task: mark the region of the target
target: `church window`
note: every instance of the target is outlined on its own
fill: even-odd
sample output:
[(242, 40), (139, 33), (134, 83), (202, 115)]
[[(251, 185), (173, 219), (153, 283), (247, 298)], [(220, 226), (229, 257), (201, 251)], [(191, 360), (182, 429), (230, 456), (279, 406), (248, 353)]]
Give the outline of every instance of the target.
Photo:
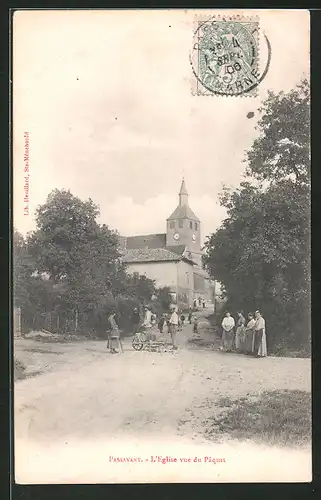
[(195, 222), (195, 230), (198, 230), (198, 224), (199, 223)]
[(170, 229), (175, 229), (175, 221), (170, 221)]
[(179, 228), (183, 228), (183, 221), (181, 218), (179, 221)]
[(189, 222), (190, 228), (191, 229), (193, 229), (193, 225), (192, 221)]

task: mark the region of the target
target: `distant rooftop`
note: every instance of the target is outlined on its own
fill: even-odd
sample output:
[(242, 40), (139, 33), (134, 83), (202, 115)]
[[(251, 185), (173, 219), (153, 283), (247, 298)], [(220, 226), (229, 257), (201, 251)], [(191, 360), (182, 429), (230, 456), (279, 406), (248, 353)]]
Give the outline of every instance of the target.
[(122, 259), (124, 263), (143, 262), (149, 262), (172, 261), (178, 261), (184, 258), (185, 260), (184, 254), (185, 248), (184, 244), (179, 246), (163, 248), (143, 249), (128, 249), (124, 251)]
[(126, 238), (126, 249), (142, 249), (146, 247), (150, 249), (163, 248), (166, 246), (166, 233), (160, 233), (156, 234), (152, 234), (132, 236)]
[(199, 222), (199, 218), (195, 215), (189, 206), (190, 205), (179, 205), (170, 216), (167, 220), (180, 219), (184, 219), (186, 218)]

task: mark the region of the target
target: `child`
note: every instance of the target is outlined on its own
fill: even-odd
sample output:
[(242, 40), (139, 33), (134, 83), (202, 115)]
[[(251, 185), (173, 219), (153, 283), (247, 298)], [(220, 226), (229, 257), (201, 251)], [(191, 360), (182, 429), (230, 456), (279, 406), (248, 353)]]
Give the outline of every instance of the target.
[(160, 333), (163, 333), (163, 329), (165, 322), (165, 315), (163, 314), (160, 318), (158, 324), (158, 328)]
[(194, 317), (193, 332), (196, 334), (198, 334), (198, 322), (197, 317)]
[(180, 316), (181, 324), (183, 327), (185, 323), (185, 317), (183, 314)]

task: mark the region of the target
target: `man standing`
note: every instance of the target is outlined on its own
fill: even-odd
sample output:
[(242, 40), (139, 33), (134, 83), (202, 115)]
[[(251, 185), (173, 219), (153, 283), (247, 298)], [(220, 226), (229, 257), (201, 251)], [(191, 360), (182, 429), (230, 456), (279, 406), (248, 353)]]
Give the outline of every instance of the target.
[(254, 354), (258, 357), (263, 357), (267, 356), (266, 334), (265, 331), (265, 321), (260, 312), (258, 309), (255, 313), (256, 323), (255, 321), (254, 334)]
[(132, 314), (132, 321), (133, 335), (134, 335), (138, 332), (140, 321), (140, 315), (137, 307), (135, 307)]
[(116, 313), (112, 312), (109, 317), (108, 320), (111, 330), (109, 341), (110, 353), (117, 353), (116, 349), (113, 347), (113, 343), (114, 339), (116, 341), (121, 352), (123, 352), (123, 347), (121, 342), (119, 329), (115, 319)]
[(169, 322), (170, 326), (170, 332), (172, 341), (173, 349), (177, 350), (176, 341), (177, 331), (178, 327), (179, 319), (176, 309), (175, 308), (171, 315)]
[(188, 318), (189, 324), (192, 324), (192, 317), (193, 311), (191, 305), (189, 308)]
[(166, 318), (165, 314), (162, 314), (162, 315), (159, 320), (158, 323), (158, 328), (160, 333), (161, 333), (162, 335), (164, 326), (166, 319)]
[(223, 331), (222, 336), (222, 343), (221, 350), (225, 350), (226, 352), (230, 352), (232, 351), (233, 341), (233, 330), (235, 326), (235, 321), (228, 311), (227, 311), (224, 318), (222, 322), (222, 327)]

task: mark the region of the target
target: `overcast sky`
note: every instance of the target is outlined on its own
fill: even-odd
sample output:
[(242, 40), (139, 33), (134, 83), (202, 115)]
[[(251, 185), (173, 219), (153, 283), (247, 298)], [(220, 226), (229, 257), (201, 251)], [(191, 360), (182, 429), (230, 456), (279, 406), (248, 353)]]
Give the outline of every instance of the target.
[[(191, 95), (191, 73), (189, 58), (192, 42), (195, 11), (33, 11), (16, 13), (14, 19), (13, 73), (14, 91), (14, 226), (23, 233), (35, 228), (33, 216), (35, 208), (44, 201), (53, 188), (66, 188), (82, 199), (92, 198), (101, 208), (100, 222), (119, 230), (123, 236), (166, 231), (165, 220), (176, 207), (181, 179), (184, 173), (191, 207), (202, 222), (203, 238), (220, 226), (224, 213), (217, 201), (223, 184), (237, 186), (244, 170), (244, 150), (250, 147), (255, 135), (255, 126), (259, 115), (257, 110), (268, 89), (289, 91), (304, 76), (309, 75), (309, 14), (304, 11), (256, 11), (260, 18), (260, 65), (266, 62), (266, 46), (262, 38), (263, 30), (269, 38), (272, 48), (272, 58), (269, 72), (260, 86), (258, 97), (208, 97)], [(24, 135), (26, 131), (30, 133), (30, 216), (23, 215), (23, 165)], [(252, 119), (245, 117), (250, 110), (256, 113)]]

